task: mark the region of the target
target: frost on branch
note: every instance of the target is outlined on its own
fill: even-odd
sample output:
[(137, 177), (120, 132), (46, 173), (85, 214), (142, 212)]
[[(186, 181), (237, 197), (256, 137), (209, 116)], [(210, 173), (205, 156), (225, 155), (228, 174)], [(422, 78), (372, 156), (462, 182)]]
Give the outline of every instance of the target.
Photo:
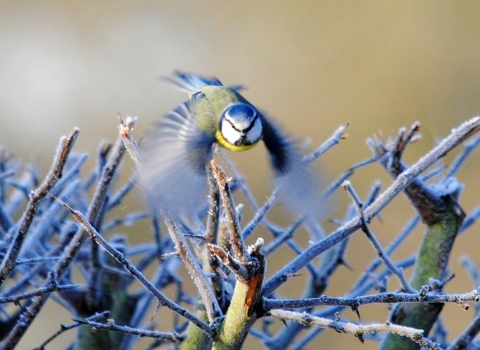
[[(479, 345), (475, 338), (480, 329), (477, 311), (479, 277), (476, 263), (465, 256), (462, 262), (474, 281), (472, 286), (459, 285), (448, 268), (454, 240), (477, 221), (479, 208), (465, 214), (460, 198), (462, 190), (477, 192), (478, 184), (462, 184), (455, 177), (480, 142), (480, 137), (468, 139), (480, 128), (480, 118), (474, 118), (460, 125), (415, 163), (408, 166), (402, 159), (405, 149), (419, 138), (420, 124), (416, 123), (408, 130), (402, 128), (391, 142), (378, 136), (367, 142), (374, 155), (350, 167), (325, 189), (324, 199), (328, 202), (333, 192), (350, 198), (352, 205), (342, 208), (343, 218), (329, 218), (338, 228), (326, 233), (324, 222), (302, 217), (283, 228), (267, 216), (280, 194), (275, 190), (260, 206), (242, 177), (228, 160), (225, 171), (215, 160), (207, 164), (208, 193), (195, 218), (168, 217), (138, 202), (140, 195), (130, 195), (139, 184), (139, 175), (121, 176), (127, 168), (142, 167), (141, 151), (132, 134), (136, 118), (126, 118), (120, 125), (118, 139), (113, 143), (101, 143), (96, 157), (97, 165), (91, 173), (82, 171), (89, 155), (72, 152), (79, 130), (61, 138), (50, 172), (43, 178), (35, 168), (24, 167), (3, 148), (0, 152), (0, 301), (0, 344), (3, 349), (14, 348), (33, 333), (27, 331), (36, 327), (38, 314), (47, 312), (46, 303), (57, 302), (71, 313), (71, 324), (55, 323), (49, 334), (36, 333), (39, 350), (61, 341), (67, 332), (73, 349), (131, 349), (139, 347), (162, 348), (177, 344), (186, 349), (240, 349), (247, 340), (271, 349), (322, 347), (322, 329), (340, 333), (338, 337), (354, 337), (361, 342), (378, 342), (382, 348), (419, 349), (456, 349)], [(360, 235), (369, 242), (376, 257), (343, 295), (325, 295), (333, 277), (342, 276), (348, 264), (350, 254), (363, 254), (348, 244), (353, 234)], [(390, 235), (390, 243), (384, 246), (372, 221), (401, 193), (405, 193), (416, 214), (413, 218), (405, 217), (403, 231)], [(377, 163), (392, 177), (392, 182), (385, 190), (375, 179), (366, 199), (358, 195), (354, 175), (358, 169)], [(417, 226), (423, 228), (423, 240), (418, 250), (402, 260), (395, 259), (395, 253)], [(302, 160), (311, 163), (326, 152), (339, 152), (334, 146), (343, 141), (346, 127), (342, 126), (321, 146)], [(456, 305), (457, 318), (471, 318), (471, 323), (460, 333), (455, 333), (448, 321), (440, 319), (446, 302)], [(364, 321), (361, 313), (372, 304), (382, 304), (392, 308), (389, 320)], [(448, 168), (438, 161), (462, 142), (466, 146)], [(122, 233), (128, 226), (134, 235), (150, 235), (147, 243), (132, 244), (130, 237)], [(282, 286), (293, 286), (301, 297), (294, 299), (285, 298)], [(119, 214), (118, 207), (130, 198), (135, 201), (130, 212)], [(303, 229), (309, 233), (310, 244), (304, 249), (297, 233)], [(455, 286), (459, 294), (445, 294), (446, 284)], [(242, 192), (245, 203), (235, 203), (235, 192)], [(388, 279), (395, 280), (400, 290), (391, 287)], [(289, 250), (293, 255), (275, 254)], [(254, 212), (250, 217), (246, 214), (248, 208)]]

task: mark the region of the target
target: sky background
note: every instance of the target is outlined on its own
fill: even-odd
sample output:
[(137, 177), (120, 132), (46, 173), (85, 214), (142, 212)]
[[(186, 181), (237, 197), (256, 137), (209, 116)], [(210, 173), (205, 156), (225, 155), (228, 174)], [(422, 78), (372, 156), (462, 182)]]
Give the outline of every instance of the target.
[[(349, 122), (348, 138), (321, 159), (324, 172), (333, 178), (353, 164), (372, 155), (364, 141), (379, 131), (387, 137), (394, 135), (399, 127), (421, 121), (423, 139), (410, 147), (404, 158), (411, 164), (460, 123), (480, 113), (480, 3), (476, 1), (453, 2), (413, 1), (281, 1), (269, 2), (247, 1), (238, 2), (204, 1), (0, 1), (0, 141), (21, 160), (30, 161), (37, 159), (44, 173), (48, 168), (60, 136), (68, 134), (75, 126), (82, 130), (74, 150), (93, 154), (86, 167), (93, 167), (95, 150), (101, 140), (114, 140), (117, 135), (117, 114), (139, 116), (134, 137), (139, 140), (153, 121), (185, 99), (185, 95), (157, 79), (178, 69), (219, 77), (225, 84), (243, 84), (249, 87), (244, 96), (260, 109), (266, 111), (299, 139), (309, 138), (312, 149), (322, 143), (340, 126)], [(258, 147), (249, 152), (231, 155), (261, 203), (269, 192), (267, 163), (264, 149)], [(366, 241), (359, 233), (349, 249), (356, 272), (343, 271), (336, 284), (327, 291), (329, 295), (340, 295), (375, 255)], [(400, 197), (383, 215), (383, 224), (376, 222), (374, 228), (384, 244), (388, 243), (414, 213), (406, 200)], [(450, 292), (468, 291), (473, 288), (458, 262), (461, 255), (467, 253), (479, 263), (480, 258), (472, 246), (473, 230), (459, 238), (452, 260), (452, 269), (459, 277), (451, 283)], [(471, 189), (462, 197), (461, 204), (468, 213), (478, 202), (479, 156), (474, 156), (459, 177)], [(385, 187), (392, 182), (377, 165), (358, 172), (351, 180), (360, 195), (365, 196), (374, 180), (380, 179)], [(327, 330), (321, 343), (356, 347), (357, 341)], [(459, 330), (469, 322), (470, 316), (449, 305), (445, 319), (454, 318)], [(384, 322), (387, 314), (384, 306), (378, 309), (363, 307), (366, 321)], [(342, 216), (348, 203), (345, 193), (338, 193), (338, 217)], [(414, 252), (421, 238), (421, 229), (416, 238), (403, 250), (405, 255)], [(55, 327), (42, 331), (42, 340), (55, 331)], [(138, 196), (124, 206), (135, 208)], [(270, 275), (277, 265), (269, 262)], [(327, 224), (327, 233), (334, 227)]]

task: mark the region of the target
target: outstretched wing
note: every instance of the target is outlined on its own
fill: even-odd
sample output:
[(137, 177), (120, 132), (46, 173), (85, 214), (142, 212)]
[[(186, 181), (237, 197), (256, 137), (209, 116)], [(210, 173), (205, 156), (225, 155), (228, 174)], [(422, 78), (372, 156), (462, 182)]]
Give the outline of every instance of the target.
[[(219, 79), (215, 77), (207, 77), (201, 76), (191, 73), (175, 70), (170, 77), (163, 77), (161, 78), (171, 83), (175, 87), (179, 90), (187, 93), (191, 95), (201, 90), (205, 86), (224, 86)], [(238, 92), (247, 88), (243, 85), (233, 85), (227, 87)]]
[(175, 70), (170, 77), (161, 77), (171, 83), (178, 89), (187, 93), (191, 95), (192, 94), (201, 90), (205, 86), (223, 86), (221, 82), (217, 78), (213, 77), (203, 77), (192, 73), (182, 72)]
[(206, 184), (206, 164), (212, 157), (212, 146), (215, 141), (214, 135), (200, 130), (190, 107), (191, 102), (187, 101), (168, 113), (164, 119), (153, 127), (142, 145), (144, 149), (144, 157), (142, 175), (147, 195), (153, 206), (170, 215), (178, 216), (197, 212), (205, 192)]
[(263, 140), (269, 153), (276, 183), (279, 188), (284, 201), (289, 208), (301, 216), (311, 216), (316, 217), (320, 216), (323, 210), (322, 200), (320, 190), (320, 179), (311, 166), (302, 160), (303, 156), (294, 140), (285, 135), (277, 126), (270, 121), (263, 118), (264, 131)]

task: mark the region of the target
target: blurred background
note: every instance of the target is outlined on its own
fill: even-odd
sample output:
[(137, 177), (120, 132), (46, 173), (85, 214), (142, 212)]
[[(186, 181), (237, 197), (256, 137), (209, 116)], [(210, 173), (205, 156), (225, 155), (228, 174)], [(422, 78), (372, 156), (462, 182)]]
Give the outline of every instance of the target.
[[(321, 144), (340, 126), (350, 122), (348, 138), (320, 159), (325, 173), (332, 179), (355, 163), (372, 155), (364, 141), (378, 131), (390, 137), (402, 126), (409, 126), (415, 121), (421, 121), (423, 139), (409, 148), (405, 156), (406, 162), (413, 163), (454, 127), (480, 113), (480, 3), (476, 1), (455, 2), (379, 1), (278, 1), (274, 2), (162, 1), (0, 1), (0, 141), (21, 160), (38, 162), (43, 172), (47, 171), (60, 136), (68, 134), (75, 125), (82, 130), (74, 150), (92, 154), (87, 168), (95, 165), (94, 155), (100, 140), (114, 140), (117, 135), (117, 114), (139, 116), (134, 137), (139, 140), (152, 122), (184, 100), (186, 96), (157, 79), (178, 69), (216, 76), (226, 84), (245, 84), (249, 89), (244, 96), (259, 108), (266, 111), (300, 139), (310, 139), (312, 149)], [(353, 239), (346, 257), (355, 270), (340, 269), (328, 294), (342, 296), (375, 255), (366, 239), (358, 232)], [(261, 204), (270, 191), (265, 150), (258, 147), (251, 151), (231, 156), (250, 185)], [(451, 260), (452, 271), (458, 276), (448, 285), (447, 292), (466, 292), (474, 288), (458, 258), (467, 253), (478, 263), (478, 241), (471, 230), (460, 237)], [(383, 212), (383, 222), (373, 222), (373, 229), (385, 246), (415, 213), (401, 196)], [(475, 154), (458, 177), (468, 185), (460, 203), (468, 214), (479, 202), (478, 187), (479, 156)], [(26, 349), (37, 345), (58, 329), (59, 322), (70, 323), (71, 315), (57, 311), (53, 319), (47, 308), (37, 322), (36, 335), (30, 337), (31, 343), (21, 345)], [(356, 172), (351, 181), (361, 196), (365, 196), (374, 180), (380, 179), (385, 187), (392, 183), (377, 164)], [(468, 323), (472, 316), (453, 305), (446, 305), (443, 319), (452, 329), (448, 339), (453, 339)], [(355, 346), (358, 340), (327, 330), (310, 348)], [(362, 306), (362, 322), (384, 322), (388, 314), (386, 306)], [(394, 258), (412, 255), (421, 239), (421, 227), (418, 232)], [(349, 202), (344, 193), (338, 193), (337, 208), (331, 217), (342, 217)], [(269, 261), (269, 275), (293, 255), (288, 251), (279, 262)], [(151, 240), (150, 232), (136, 233), (130, 240)], [(281, 290), (284, 296), (301, 296), (288, 288), (288, 283)], [(125, 204), (125, 210), (136, 209), (139, 197)], [(334, 225), (326, 223), (326, 232), (332, 232)], [(367, 341), (365, 349), (378, 347)], [(259, 231), (252, 239), (267, 234)], [(125, 167), (134, 168), (128, 158)]]

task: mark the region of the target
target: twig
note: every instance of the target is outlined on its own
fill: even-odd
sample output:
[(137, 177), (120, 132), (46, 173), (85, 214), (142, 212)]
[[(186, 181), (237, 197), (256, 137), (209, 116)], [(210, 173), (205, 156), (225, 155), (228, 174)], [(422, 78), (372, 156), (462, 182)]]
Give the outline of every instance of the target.
[(209, 248), (212, 254), (218, 257), (226, 267), (234, 273), (236, 277), (246, 280), (250, 278), (249, 272), (244, 265), (240, 262), (231, 257), (229, 253), (224, 250), (220, 246), (209, 244)]
[(51, 257), (43, 257), (24, 259), (18, 259), (16, 262), (17, 265), (28, 264), (34, 264), (40, 262), (56, 261), (60, 259), (62, 257), (57, 256), (53, 256)]
[(210, 284), (206, 276), (200, 267), (197, 261), (194, 257), (183, 236), (178, 227), (168, 216), (164, 221), (169, 231), (171, 237), (175, 244), (177, 252), (198, 289), (206, 308), (208, 317), (210, 322), (213, 322), (215, 319), (223, 314)]
[(19, 295), (10, 296), (6, 297), (0, 297), (0, 304), (8, 303), (13, 302), (17, 302), (21, 300), (30, 298), (36, 296), (46, 294), (57, 291), (64, 291), (80, 287), (82, 285), (80, 284), (57, 285), (56, 283), (52, 283), (49, 287), (44, 287), (28, 292), (23, 293)]
[(123, 140), (129, 154), (135, 164), (137, 169), (141, 169), (141, 164), (142, 158), (140, 152), (138, 151), (138, 147), (136, 143), (130, 135), (133, 130), (135, 124), (138, 118), (134, 117), (127, 117), (124, 121), (119, 115), (119, 122), (120, 120), (119, 129), (119, 133)]
[(209, 190), (209, 206), (207, 220), (205, 239), (206, 243), (217, 244), (217, 238), (218, 224), (220, 209), (220, 194), (219, 189), (214, 176), (212, 168), (207, 164), (206, 167), (206, 171), (208, 180)]
[(469, 307), (461, 304), (470, 301), (478, 302), (480, 298), (478, 289), (470, 292), (462, 294), (442, 294), (428, 293), (424, 295), (407, 293), (391, 293), (391, 292), (361, 296), (351, 298), (345, 297), (334, 297), (322, 296), (318, 298), (282, 300), (280, 299), (270, 299), (264, 298), (264, 306), (265, 310), (279, 309), (298, 308), (313, 307), (327, 305), (343, 306), (353, 308), (357, 307), (361, 305), (383, 303), (391, 304), (404, 303), (428, 303), (432, 304), (447, 303), (454, 303), (461, 305), (464, 311)]
[(368, 226), (367, 222), (365, 220), (363, 208), (363, 204), (354, 190), (349, 181), (345, 181), (342, 186), (347, 192), (350, 196), (357, 209), (357, 212), (361, 220), (361, 226), (362, 230), (370, 241), (374, 249), (378, 256), (385, 264), (394, 274), (398, 279), (400, 283), (407, 292), (412, 293), (416, 293), (416, 290), (413, 289), (408, 282), (402, 270), (397, 267), (390, 259), (388, 255), (383, 249), (373, 233)]
[(46, 195), (48, 191), (50, 191), (61, 176), (66, 161), (68, 156), (79, 133), (79, 129), (75, 128), (69, 136), (61, 138), (53, 164), (51, 169), (44, 181), (31, 195), (30, 200), (22, 218), (20, 226), (7, 252), (4, 257), (0, 266), (0, 285), (2, 285), (5, 280), (10, 274), (15, 267), (15, 263), (25, 238), (36, 213), (40, 203)]
[(255, 215), (249, 223), (247, 224), (242, 232), (242, 236), (245, 241), (251, 234), (252, 234), (254, 230), (265, 217), (269, 210), (277, 200), (279, 195), (279, 190), (277, 189), (273, 191), (273, 192), (267, 200), (262, 207), (255, 211)]
[[(152, 280), (153, 281), (153, 285), (157, 287), (157, 289), (161, 289), (173, 281), (169, 278), (169, 272), (175, 270), (180, 263), (179, 259), (171, 259), (162, 264), (160, 270), (159, 268)], [(147, 313), (155, 297), (152, 293), (146, 293), (144, 297), (139, 300), (136, 307), (134, 312), (130, 319), (129, 325), (132, 327), (139, 327), (144, 317)], [(121, 350), (126, 350), (131, 349), (131, 345), (135, 338), (131, 335), (126, 335), (123, 340), (121, 346)], [(175, 314), (175, 319), (178, 318), (178, 314)]]
[(423, 330), (416, 329), (387, 323), (383, 324), (357, 325), (350, 322), (345, 322), (338, 320), (334, 320), (316, 317), (305, 313), (300, 313), (283, 310), (275, 310), (270, 312), (272, 316), (282, 320), (288, 320), (298, 322), (303, 324), (333, 329), (338, 332), (353, 335), (362, 343), (364, 343), (363, 334), (366, 334), (380, 332), (388, 332), (408, 337), (417, 343), (430, 349), (441, 350), (438, 344), (432, 342), (423, 336)]
[(266, 246), (263, 250), (263, 255), (267, 256), (272, 253), (277, 249), (284, 243), (289, 241), (293, 236), (293, 235), (304, 221), (305, 220), (301, 219), (295, 222), (290, 228), (286, 229), (284, 233), (278, 236)]
[[(417, 214), (406, 226), (402, 231), (385, 250), (385, 254), (389, 256), (393, 253), (410, 234), (416, 226), (420, 221), (420, 218)], [(363, 275), (352, 289), (352, 291), (356, 289), (364, 283), (370, 278), (370, 274), (381, 264), (382, 260), (379, 258), (374, 261), (371, 264), (365, 271)]]
[(213, 335), (214, 330), (204, 322), (196, 317), (194, 314), (171, 301), (162, 293), (135, 268), (128, 260), (124, 258), (123, 254), (111, 246), (95, 229), (88, 221), (84, 215), (72, 209), (66, 203), (61, 202), (64, 207), (68, 210), (83, 227), (91, 238), (98, 244), (101, 246), (145, 287), (158, 299), (160, 305), (165, 306), (184, 317), (193, 323), (198, 327), (211, 336)]
[(480, 315), (477, 315), (457, 339), (456, 339), (448, 346), (447, 350), (457, 350), (468, 349), (470, 345), (480, 331)]
[(6, 232), (12, 228), (13, 226), (13, 221), (9, 214), (7, 212), (2, 202), (0, 202), (0, 228), (4, 230)]
[(478, 206), (464, 219), (462, 225), (459, 229), (459, 233), (463, 232), (477, 221), (480, 216), (480, 206)]
[[(16, 283), (7, 291), (5, 292), (5, 296), (9, 296), (15, 293), (19, 293), (30, 285), (32, 281), (34, 281), (36, 277), (46, 274), (47, 267), (40, 264), (38, 264), (23, 275), (21, 279)], [(69, 243), (73, 237), (77, 229), (74, 223), (72, 223), (65, 225), (63, 231), (62, 240), (60, 244), (49, 252), (47, 258), (52, 257), (59, 257), (55, 260), (58, 261), (62, 260), (61, 253), (64, 249)]]
[(307, 162), (311, 162), (313, 161), (333, 147), (338, 144), (339, 144), (340, 140), (341, 140), (346, 138), (345, 133), (346, 129), (349, 125), (349, 123), (348, 122), (345, 126), (341, 126), (336, 130), (332, 136), (313, 152), (307, 156), (303, 158), (303, 161)]
[(480, 143), (480, 137), (478, 137), (474, 139), (469, 141), (470, 142), (465, 143), (465, 147), (463, 151), (454, 161), (450, 167), (449, 170), (445, 176), (445, 178), (447, 178), (455, 175), (456, 173), (461, 167), (471, 154), (477, 147)]
[(107, 323), (101, 323), (84, 319), (86, 320), (73, 319), (77, 322), (81, 324), (91, 326), (93, 331), (103, 330), (110, 331), (121, 332), (125, 334), (129, 334), (136, 335), (142, 337), (148, 337), (162, 339), (163, 342), (174, 342), (178, 343), (185, 339), (185, 336), (174, 332), (169, 333), (163, 332), (143, 330), (137, 328), (133, 328), (126, 326), (121, 326), (115, 325), (114, 320), (112, 319), (107, 320)]
[(420, 129), (420, 122), (414, 122), (409, 132), (405, 137), (406, 129), (401, 127), (398, 133), (397, 138), (395, 143), (392, 148), (392, 156), (390, 160), (390, 164), (388, 165), (389, 171), (399, 173), (403, 171), (401, 163), (401, 158), (406, 147), (409, 144)]
[[(59, 330), (40, 345), (37, 347), (32, 350), (44, 350), (46, 345), (52, 341), (60, 335), (67, 331), (78, 327), (81, 326), (81, 322), (77, 322), (73, 324), (66, 326), (62, 324), (60, 330)], [(105, 311), (101, 313), (96, 313), (96, 314), (85, 319), (86, 320), (93, 321), (100, 318), (105, 317), (111, 313), (109, 311)]]
[[(415, 164), (399, 175), (395, 181), (369, 206), (365, 209), (364, 213), (367, 221), (375, 216), (416, 177), (468, 137), (479, 130), (480, 126), (480, 117), (476, 117), (462, 124), (456, 129), (452, 130), (451, 134)], [(308, 247), (303, 253), (281, 269), (264, 284), (264, 295), (267, 296), (287, 280), (287, 276), (294, 274), (312, 260), (326, 250), (347, 237), (361, 227), (361, 220), (358, 218), (350, 221), (321, 241)]]
[(107, 210), (110, 210), (121, 204), (122, 201), (127, 194), (134, 188), (138, 181), (138, 173), (135, 173), (130, 179), (115, 195), (110, 198), (108, 205)]
[[(245, 196), (252, 209), (256, 213), (261, 212), (257, 218), (258, 219), (261, 215), (261, 221), (270, 232), (276, 233), (281, 232), (279, 228), (268, 220), (268, 219), (265, 215), (278, 198), (278, 191), (274, 190), (272, 194), (267, 199), (264, 205), (260, 208), (257, 203), (253, 195), (250, 190), (246, 185), (244, 180), (239, 175), (233, 162), (228, 158), (224, 156), (222, 152), (218, 152), (223, 156), (226, 163), (232, 174), (232, 176), (235, 180), (234, 185), (238, 185), (238, 186)], [(253, 232), (254, 226), (254, 219), (249, 223), (253, 224), (251, 225), (247, 232), (247, 228), (250, 224), (248, 224), (243, 233), (248, 236)], [(233, 185), (231, 189), (233, 191)]]
[(241, 235), (240, 231), (238, 218), (228, 183), (229, 181), (221, 168), (217, 167), (212, 160), (210, 164), (212, 168), (214, 176), (217, 182), (225, 211), (227, 221), (226, 221), (230, 236), (230, 240), (236, 259), (245, 264), (249, 260), (249, 255)]
[(102, 232), (108, 232), (114, 228), (118, 226), (124, 226), (128, 227), (133, 225), (136, 222), (142, 220), (147, 219), (151, 217), (150, 214), (144, 213), (135, 213), (133, 214), (128, 214), (119, 218), (113, 220), (104, 224), (102, 228)]
[(477, 268), (471, 259), (467, 256), (463, 256), (461, 259), (461, 263), (467, 270), (468, 271), (474, 285), (477, 286), (480, 284), (479, 272)]
[[(119, 138), (116, 143), (113, 151), (109, 159), (102, 172), (102, 175), (97, 187), (90, 206), (87, 213), (87, 221), (92, 222), (96, 220), (99, 210), (103, 204), (115, 173), (123, 156), (125, 148)], [(17, 323), (6, 339), (4, 345), (6, 348), (10, 347), (14, 348), (22, 336), (34, 320), (50, 295), (44, 294), (34, 300), (21, 316), (22, 322)], [(59, 278), (64, 274), (80, 250), (83, 243), (87, 237), (86, 232), (84, 228), (80, 228), (65, 248), (62, 255), (62, 259), (56, 263), (49, 275), (55, 275)]]

